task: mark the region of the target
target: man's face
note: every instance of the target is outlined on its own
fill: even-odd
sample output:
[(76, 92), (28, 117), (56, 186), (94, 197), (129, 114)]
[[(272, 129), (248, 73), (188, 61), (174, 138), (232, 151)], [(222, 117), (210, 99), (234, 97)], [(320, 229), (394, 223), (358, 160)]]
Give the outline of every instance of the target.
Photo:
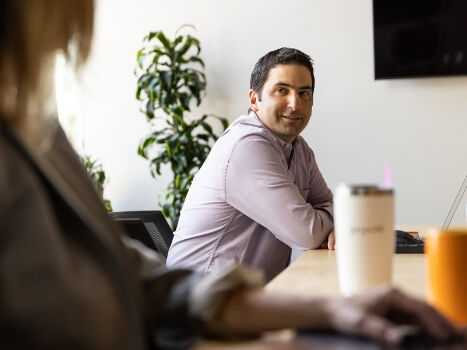
[(311, 74), (307, 67), (296, 64), (280, 64), (270, 70), (262, 91), (260, 102), (258, 93), (252, 90), (249, 91), (250, 105), (251, 109), (256, 112), (259, 119), (276, 135), (283, 140), (291, 143), (305, 128), (309, 122), (312, 111), (313, 99)]

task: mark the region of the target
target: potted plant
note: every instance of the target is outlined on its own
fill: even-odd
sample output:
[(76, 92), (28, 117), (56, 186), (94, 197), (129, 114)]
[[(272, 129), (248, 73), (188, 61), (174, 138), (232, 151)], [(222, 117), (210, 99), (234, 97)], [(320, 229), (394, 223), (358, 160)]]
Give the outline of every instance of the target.
[(92, 159), (89, 155), (84, 155), (80, 156), (80, 160), (86, 169), (96, 188), (100, 196), (106, 207), (108, 212), (112, 212), (112, 208), (110, 200), (105, 199), (103, 194), (104, 192), (104, 188), (106, 180), (106, 175), (104, 170), (101, 164), (96, 159)]
[(138, 148), (138, 154), (150, 161), (150, 170), (153, 177), (161, 175), (161, 166), (168, 164), (174, 176), (168, 185), (164, 200), (159, 202), (164, 216), (169, 219), (173, 230), (177, 227), (181, 209), (194, 176), (204, 162), (218, 136), (207, 122), (209, 118), (217, 119), (225, 130), (228, 125), (227, 119), (210, 114), (203, 115), (199, 118), (194, 118), (189, 113), (193, 105), (199, 106), (206, 89), (206, 78), (204, 72), (204, 62), (200, 57), (201, 46), (198, 39), (188, 34), (184, 35), (180, 34), (181, 30), (187, 27), (195, 28), (190, 25), (183, 25), (177, 31), (173, 40), (167, 38), (162, 31), (151, 32), (143, 39), (143, 46), (137, 53), (137, 65), (135, 73), (138, 78), (136, 94), (136, 98), (142, 102), (141, 110), (146, 116), (152, 131), (142, 139)]

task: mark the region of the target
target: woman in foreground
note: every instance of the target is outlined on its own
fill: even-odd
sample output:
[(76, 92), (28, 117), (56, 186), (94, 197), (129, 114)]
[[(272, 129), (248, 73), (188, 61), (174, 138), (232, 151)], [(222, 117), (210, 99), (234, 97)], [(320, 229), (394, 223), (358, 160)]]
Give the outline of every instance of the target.
[(60, 128), (53, 105), (53, 70), (56, 52), (63, 51), (78, 69), (88, 57), (92, 35), (94, 4), (92, 0), (1, 0), (0, 7), (0, 349), (146, 349), (152, 345), (163, 347), (158, 342), (174, 330), (184, 334), (223, 337), (246, 337), (266, 331), (286, 328), (309, 329), (332, 329), (343, 333), (365, 335), (388, 344), (399, 344), (403, 335), (399, 327), (384, 315), (404, 314), (404, 322), (416, 324), (435, 339), (443, 340), (460, 335), (460, 331), (428, 305), (386, 286), (351, 299), (329, 299), (270, 294), (263, 293), (261, 274), (241, 266), (234, 266), (219, 273), (205, 276), (188, 270), (167, 270), (160, 258), (137, 242), (128, 239), (112, 221), (75, 153)]

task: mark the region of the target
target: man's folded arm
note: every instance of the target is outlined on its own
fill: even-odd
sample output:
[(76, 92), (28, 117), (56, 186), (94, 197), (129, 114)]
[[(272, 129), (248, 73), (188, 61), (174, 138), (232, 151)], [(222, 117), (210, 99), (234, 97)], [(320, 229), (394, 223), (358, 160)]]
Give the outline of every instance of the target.
[(268, 229), (280, 240), (295, 249), (305, 250), (318, 248), (326, 239), (333, 226), (332, 213), (332, 201), (317, 203), (313, 206), (305, 201), (297, 187), (292, 181), (283, 162), (280, 150), (276, 150), (268, 139), (257, 135), (253, 135), (241, 140), (236, 146), (231, 156), (226, 174), (225, 198), (227, 202), (241, 212)]

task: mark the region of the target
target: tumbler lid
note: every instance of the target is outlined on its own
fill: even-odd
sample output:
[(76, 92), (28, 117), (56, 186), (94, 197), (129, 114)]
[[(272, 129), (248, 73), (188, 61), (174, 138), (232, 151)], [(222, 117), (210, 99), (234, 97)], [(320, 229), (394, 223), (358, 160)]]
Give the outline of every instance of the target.
[(355, 185), (347, 184), (339, 184), (336, 190), (336, 192), (344, 194), (353, 195), (392, 195), (394, 191), (393, 188), (390, 188), (376, 185), (366, 184)]

